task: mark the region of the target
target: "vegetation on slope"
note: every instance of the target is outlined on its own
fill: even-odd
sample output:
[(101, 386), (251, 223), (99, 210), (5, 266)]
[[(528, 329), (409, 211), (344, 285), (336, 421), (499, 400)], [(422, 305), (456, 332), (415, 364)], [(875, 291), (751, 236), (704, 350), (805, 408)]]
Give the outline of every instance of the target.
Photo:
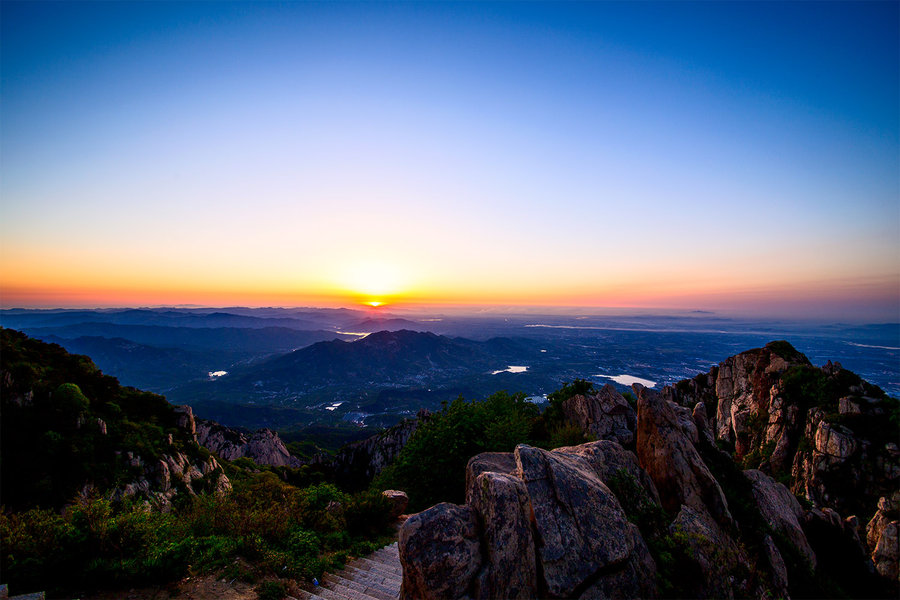
[(397, 488), (406, 491), (410, 500), (410, 511), (417, 511), (442, 501), (462, 503), (464, 499), (466, 464), (471, 457), (482, 452), (509, 452), (522, 443), (548, 448), (579, 444), (589, 441), (579, 427), (565, 423), (560, 406), (564, 400), (576, 394), (589, 393), (593, 388), (589, 382), (578, 380), (549, 395), (550, 405), (542, 414), (539, 407), (525, 400), (525, 395), (499, 392), (482, 401), (467, 401), (460, 397), (444, 406), (417, 429), (394, 463), (373, 482), (373, 489)]
[(225, 577), (249, 580), (269, 576), (307, 578), (320, 575), (322, 570), (387, 542), (389, 506), (380, 493), (346, 494), (331, 484), (319, 483), (322, 474), (302, 469), (259, 467), (249, 460), (220, 461), (234, 489), (226, 495), (194, 485), (195, 495), (182, 488), (167, 506), (155, 506), (139, 497), (122, 494), (121, 485), (145, 474), (126, 457), (130, 453), (148, 465), (153, 458), (177, 452), (202, 461), (210, 456), (177, 422), (178, 414), (161, 396), (119, 386), (115, 378), (103, 375), (87, 357), (71, 355), (58, 346), (39, 342), (14, 331), (2, 329), (2, 347), (2, 482), (0, 516), (0, 569), (6, 583), (19, 592), (45, 590), (56, 595), (76, 595), (102, 586), (112, 588), (170, 581), (187, 574), (223, 571)]

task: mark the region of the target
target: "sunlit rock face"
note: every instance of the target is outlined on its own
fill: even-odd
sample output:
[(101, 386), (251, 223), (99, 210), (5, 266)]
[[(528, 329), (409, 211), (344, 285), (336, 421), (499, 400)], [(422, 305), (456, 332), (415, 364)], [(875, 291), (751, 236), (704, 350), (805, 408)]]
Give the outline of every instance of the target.
[[(818, 369), (786, 343), (778, 342), (730, 358), (708, 373), (657, 391), (634, 385), (638, 409), (633, 427), (613, 393), (572, 397), (565, 406), (567, 419), (598, 435), (614, 438), (548, 451), (523, 445), (511, 453), (483, 453), (470, 459), (467, 469), (465, 506), (421, 512), (401, 535), (401, 557), (405, 557), (403, 597), (493, 598), (649, 597), (672, 593), (672, 560), (684, 574), (676, 588), (683, 597), (779, 597), (825, 590), (809, 579), (823, 573), (852, 593), (878, 596), (897, 592), (900, 520), (896, 433), (887, 418), (897, 410), (897, 402), (834, 363)], [(467, 571), (427, 568), (414, 558), (419, 550), (436, 557), (451, 556), (467, 547)], [(648, 513), (669, 521), (649, 527)], [(622, 423), (634, 438), (615, 434)]]

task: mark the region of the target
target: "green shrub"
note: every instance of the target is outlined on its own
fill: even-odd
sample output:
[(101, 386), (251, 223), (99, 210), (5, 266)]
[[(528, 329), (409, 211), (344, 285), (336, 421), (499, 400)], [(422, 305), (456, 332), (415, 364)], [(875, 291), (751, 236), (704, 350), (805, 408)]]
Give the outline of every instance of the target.
[(543, 414), (543, 419), (549, 429), (562, 424), (564, 419), (563, 416), (562, 405), (564, 401), (577, 395), (586, 395), (596, 392), (592, 382), (582, 379), (575, 379), (574, 381), (564, 384), (562, 388), (549, 394), (548, 397), (548, 405)]
[(406, 491), (410, 499), (410, 510), (419, 510), (442, 501), (462, 502), (464, 498), (465, 467), (470, 457), (484, 451), (512, 451), (517, 444), (531, 441), (531, 425), (538, 419), (539, 409), (533, 404), (525, 401), (524, 394), (511, 395), (500, 391), (481, 402), (468, 402), (459, 398), (448, 404), (417, 429), (394, 463), (373, 482), (372, 489), (396, 488)]
[(562, 447), (579, 445), (591, 441), (590, 437), (584, 433), (581, 427), (575, 424), (564, 423), (556, 426), (551, 429), (549, 442), (546, 446), (551, 449)]
[(284, 583), (279, 581), (265, 581), (258, 586), (255, 590), (257, 592), (259, 600), (282, 600), (287, 594), (287, 589)]

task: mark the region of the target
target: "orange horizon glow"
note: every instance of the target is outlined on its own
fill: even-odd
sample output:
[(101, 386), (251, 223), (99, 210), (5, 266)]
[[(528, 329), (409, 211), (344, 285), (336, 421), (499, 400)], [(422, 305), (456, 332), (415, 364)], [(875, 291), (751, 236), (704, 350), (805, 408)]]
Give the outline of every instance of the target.
[(357, 307), (380, 311), (449, 308), (505, 307), (512, 310), (539, 307), (552, 309), (597, 308), (735, 311), (750, 314), (778, 314), (821, 317), (845, 315), (848, 306), (853, 305), (861, 318), (896, 320), (900, 317), (896, 311), (900, 281), (895, 277), (850, 280), (794, 282), (789, 285), (730, 285), (726, 286), (673, 284), (627, 284), (585, 285), (565, 290), (525, 290), (518, 288), (469, 290), (411, 289), (407, 292), (381, 296), (330, 289), (319, 290), (305, 289), (202, 287), (163, 287), (154, 289), (137, 285), (99, 286), (33, 286), (0, 284), (0, 308), (109, 308), (138, 306), (267, 307), (280, 306)]

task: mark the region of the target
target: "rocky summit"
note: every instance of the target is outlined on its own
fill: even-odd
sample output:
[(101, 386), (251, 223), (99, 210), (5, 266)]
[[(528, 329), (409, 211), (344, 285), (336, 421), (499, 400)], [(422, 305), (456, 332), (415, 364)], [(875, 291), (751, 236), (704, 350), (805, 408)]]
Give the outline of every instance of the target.
[(898, 401), (833, 362), (817, 368), (786, 342), (774, 342), (729, 358), (703, 375), (654, 391), (635, 384), (636, 408), (611, 387), (567, 399), (562, 407), (566, 420), (597, 441), (550, 451), (522, 444), (510, 453), (484, 453), (470, 459), (467, 469), (465, 505), (442, 503), (409, 517), (400, 532), (399, 552), (403, 567), (402, 599), (448, 598), (821, 597), (847, 594), (852, 597), (898, 597), (900, 470), (898, 446)]

